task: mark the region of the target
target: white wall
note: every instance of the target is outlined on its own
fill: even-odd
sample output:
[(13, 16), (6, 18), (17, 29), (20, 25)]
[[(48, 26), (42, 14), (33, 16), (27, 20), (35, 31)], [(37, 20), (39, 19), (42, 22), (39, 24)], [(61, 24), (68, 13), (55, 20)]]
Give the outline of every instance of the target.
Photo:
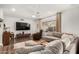
[(4, 19), (3, 13), (3, 9), (1, 7), (0, 9), (0, 18)]
[(2, 38), (3, 28), (3, 24), (4, 23), (0, 22), (0, 45), (2, 45)]
[(36, 24), (34, 20), (28, 19), (23, 18), (25, 20), (23, 21), (20, 20), (21, 18), (13, 17), (5, 16), (7, 17), (3, 17), (5, 18), (4, 22), (6, 25), (6, 27), (9, 27), (9, 31), (14, 32), (14, 34), (18, 33), (22, 33), (23, 31), (16, 31), (16, 22), (20, 22), (29, 23), (31, 25), (30, 30), (25, 30), (24, 32), (27, 33), (32, 33), (36, 32), (36, 28), (37, 30), (36, 25)]
[[(3, 27), (3, 22), (0, 22), (0, 45), (2, 45), (2, 39)], [(0, 18), (3, 19), (3, 9), (0, 8)]]
[(62, 13), (62, 23), (61, 21), (62, 28), (62, 32), (64, 32), (75, 33), (79, 34), (79, 8), (74, 8), (67, 10)]

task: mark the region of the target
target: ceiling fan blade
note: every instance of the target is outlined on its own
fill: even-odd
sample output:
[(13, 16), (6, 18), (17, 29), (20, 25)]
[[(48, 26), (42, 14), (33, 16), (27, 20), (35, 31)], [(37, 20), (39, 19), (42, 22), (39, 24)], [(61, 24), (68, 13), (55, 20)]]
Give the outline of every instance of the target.
[(53, 16), (51, 15), (46, 17), (40, 18), (38, 19), (40, 20), (45, 19)]

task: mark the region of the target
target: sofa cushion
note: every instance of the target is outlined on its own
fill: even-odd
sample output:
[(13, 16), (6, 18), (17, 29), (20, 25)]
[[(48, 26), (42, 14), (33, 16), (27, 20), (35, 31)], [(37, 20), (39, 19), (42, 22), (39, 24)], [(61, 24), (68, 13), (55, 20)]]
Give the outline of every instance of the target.
[(37, 46), (32, 46), (29, 48), (19, 48), (15, 50), (16, 53), (21, 54), (27, 54), (31, 52), (43, 50), (44, 48), (44, 46), (40, 45), (35, 45)]
[(58, 32), (54, 32), (51, 34), (55, 37), (61, 38), (62, 34), (63, 33)]
[(63, 53), (64, 47), (63, 49), (63, 44), (61, 40), (56, 40), (54, 41), (53, 41), (47, 44), (47, 47), (46, 45), (45, 50), (49, 50), (53, 52), (55, 54), (59, 54)]
[(75, 38), (71, 35), (63, 34), (61, 38), (61, 40), (65, 45), (66, 46), (65, 49), (67, 49), (70, 44), (71, 44), (74, 39)]
[(41, 54), (55, 54), (50, 50), (43, 50), (42, 49)]
[(68, 49), (66, 48), (70, 45), (71, 41), (67, 38), (65, 38), (61, 40), (65, 45), (65, 49)]
[(37, 51), (29, 53), (30, 54), (41, 54), (41, 51)]
[(44, 49), (44, 46), (42, 45), (38, 45), (31, 47), (31, 50), (34, 51), (39, 51)]
[(15, 50), (15, 53), (18, 54), (25, 54), (29, 53), (30, 49), (20, 48), (19, 48)]
[(53, 52), (49, 50), (43, 50), (39, 51), (32, 52), (29, 54), (53, 54)]
[(56, 37), (61, 38), (62, 34), (63, 33), (57, 32), (43, 32), (43, 36), (52, 36)]
[(73, 41), (75, 38), (73, 35), (63, 34), (61, 38), (64, 39), (65, 38), (69, 38), (70, 41)]
[(56, 37), (50, 36), (43, 36), (42, 38), (45, 40), (50, 42), (51, 41), (55, 40), (59, 40), (61, 39)]

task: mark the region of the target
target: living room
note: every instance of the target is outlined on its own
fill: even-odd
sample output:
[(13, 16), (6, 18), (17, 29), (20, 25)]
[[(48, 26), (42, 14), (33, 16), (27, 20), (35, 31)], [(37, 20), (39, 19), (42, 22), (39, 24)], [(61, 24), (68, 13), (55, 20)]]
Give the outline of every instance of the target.
[[(46, 49), (48, 45), (47, 45), (49, 41), (53, 41), (53, 43), (55, 46), (56, 44), (54, 44), (56, 42), (56, 43), (60, 41), (55, 41), (56, 40), (58, 40), (62, 38), (60, 37), (61, 38), (51, 37), (52, 32), (53, 33), (55, 33), (52, 35), (59, 34), (60, 32), (60, 36), (62, 32), (62, 35), (67, 34), (66, 36), (67, 36), (66, 40), (67, 38), (68, 40), (68, 37), (67, 35), (70, 35), (70, 39), (71, 38), (71, 34), (72, 35), (76, 37), (77, 39), (79, 35), (78, 31), (79, 29), (78, 25), (79, 23), (79, 15), (78, 17), (79, 13), (79, 5), (67, 4), (43, 4), (45, 5), (41, 4), (34, 4), (36, 5), (32, 4), (1, 4), (0, 7), (0, 45), (2, 50), (1, 50), (2, 52), (0, 53), (9, 53), (13, 52), (15, 54), (27, 54), (31, 53), (40, 54), (44, 53), (47, 54), (61, 54), (61, 53), (63, 54), (64, 53), (62, 52), (59, 51), (64, 49), (65, 48), (60, 48), (62, 49), (58, 50), (59, 52), (58, 52), (53, 49), (53, 51), (55, 52), (51, 53), (52, 52), (48, 50), (44, 50), (42, 49), (46, 46)], [(43, 48), (42, 47), (37, 49), (34, 50), (30, 52), (26, 52), (31, 49), (26, 50), (28, 49), (24, 46), (26, 45), (33, 45), (33, 43), (34, 42), (38, 42), (34, 44), (36, 45), (37, 44), (43, 45)], [(8, 36), (7, 40), (14, 40), (11, 42), (8, 41), (8, 44), (9, 46), (10, 44), (12, 45), (10, 49), (10, 46), (6, 47), (7, 45), (5, 45), (5, 44), (7, 41), (4, 40), (6, 39), (6, 35)], [(74, 51), (77, 52), (75, 51), (76, 47), (75, 49), (71, 48), (72, 51), (73, 49), (72, 54)], [(40, 33), (40, 29), (41, 30), (43, 31), (41, 35)], [(65, 44), (69, 44), (70, 42), (71, 41), (66, 41), (68, 42)], [(67, 53), (70, 51), (66, 50), (66, 52), (64, 52), (65, 53)], [(34, 46), (33, 48), (37, 47), (41, 47), (39, 46)], [(8, 33), (6, 34), (4, 34), (7, 30)], [(58, 49), (62, 46), (61, 42), (60, 44), (61, 46), (59, 47), (58, 48)], [(40, 48), (40, 51), (44, 51), (40, 53), (39, 52), (39, 50)], [(32, 43), (32, 44), (29, 44), (29, 42)], [(3, 43), (3, 41), (5, 41), (4, 44)], [(24, 50), (23, 51), (23, 52), (20, 51)], [(73, 39), (70, 40), (72, 41)], [(34, 40), (35, 40), (36, 41), (32, 41)], [(32, 40), (30, 39), (34, 39)], [(12, 51), (11, 49), (12, 47)], [(9, 36), (8, 34), (9, 33)], [(14, 49), (15, 48), (17, 49)], [(27, 49), (24, 49), (25, 48)], [(2, 51), (3, 50), (5, 51)]]

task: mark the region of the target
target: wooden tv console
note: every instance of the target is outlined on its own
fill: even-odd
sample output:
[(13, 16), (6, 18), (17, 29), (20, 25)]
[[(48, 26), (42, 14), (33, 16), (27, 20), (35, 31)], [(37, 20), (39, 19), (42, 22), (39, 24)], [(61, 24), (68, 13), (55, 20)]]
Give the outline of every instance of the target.
[(29, 38), (31, 34), (29, 33), (23, 33), (25, 32), (17, 34), (16, 34), (15, 38), (16, 40)]

